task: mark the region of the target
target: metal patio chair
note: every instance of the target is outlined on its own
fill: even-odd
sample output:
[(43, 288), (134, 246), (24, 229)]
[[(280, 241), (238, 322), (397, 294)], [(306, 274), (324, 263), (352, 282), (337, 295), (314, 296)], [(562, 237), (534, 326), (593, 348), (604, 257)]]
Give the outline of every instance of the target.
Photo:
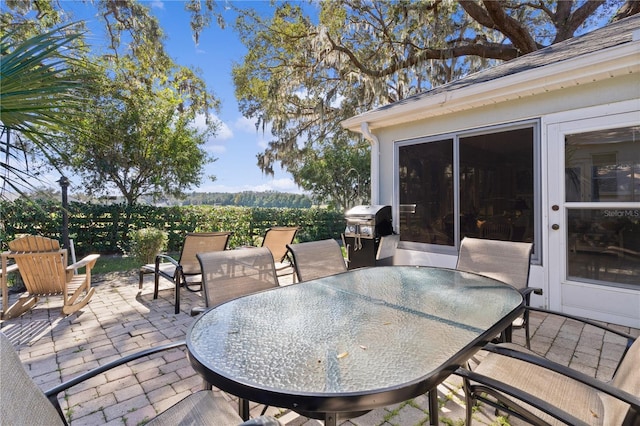
[(610, 382), (604, 382), (571, 368), (556, 363), (514, 344), (489, 345), (485, 347), (486, 355), (474, 369), (457, 369), (456, 374), (463, 377), (466, 397), (466, 425), (471, 425), (476, 402), (480, 401), (493, 407), (499, 412), (504, 412), (536, 425), (547, 425), (551, 424), (619, 426), (640, 424), (640, 339), (598, 323), (573, 316), (527, 306), (527, 310), (544, 312), (592, 326), (626, 338), (626, 350), (621, 359)]
[[(525, 301), (525, 305), (529, 306), (531, 293), (542, 294), (542, 288), (528, 287), (532, 243), (515, 242), (491, 240), (465, 237), (461, 243), (456, 269), (462, 271), (476, 273), (493, 278), (511, 285), (521, 292)], [(522, 317), (515, 320), (511, 327), (525, 329), (526, 346), (530, 348), (529, 314), (526, 310)]]
[[(121, 365), (155, 353), (183, 346), (185, 341), (157, 347), (126, 356), (91, 370), (59, 385), (43, 393), (26, 371), (10, 341), (4, 334), (0, 332), (0, 399), (1, 403), (0, 416), (0, 425), (66, 425), (67, 422), (58, 400), (58, 394), (89, 379)], [(281, 425), (275, 418), (265, 416), (253, 419), (243, 423), (241, 417), (225, 399), (209, 390), (201, 390), (186, 397), (150, 421), (146, 425), (198, 425), (202, 424), (235, 425)]]
[[(9, 251), (2, 253), (1, 257), (2, 267), (1, 280), (3, 301), (2, 318), (7, 319), (19, 316), (34, 306), (37, 302), (39, 297), (54, 295), (62, 295), (63, 299), (62, 314), (69, 315), (79, 310), (89, 302), (95, 291), (91, 286), (91, 269), (99, 258), (98, 254), (89, 255), (69, 266), (67, 249), (61, 249), (59, 241), (41, 236), (27, 235), (8, 242)], [(8, 303), (7, 274), (17, 268), (26, 288), (26, 292), (9, 308)], [(79, 274), (75, 272), (80, 268), (85, 268), (85, 274)], [(8, 264), (9, 258), (15, 261), (14, 266)]]
[(347, 267), (339, 244), (333, 239), (327, 239), (325, 240), (306, 242), (295, 244), (288, 244), (287, 246), (292, 255), (293, 259), (294, 268), (298, 282), (303, 282), (347, 271)]
[(273, 256), (276, 267), (276, 273), (292, 268), (292, 263), (288, 257), (288, 253), (287, 244), (292, 244), (299, 229), (299, 227), (272, 227), (266, 230), (261, 246), (266, 247), (270, 250)]
[[(177, 260), (170, 256), (161, 254), (156, 256), (155, 263), (142, 266), (139, 273), (139, 289), (142, 289), (144, 275), (154, 273), (154, 290), (153, 299), (158, 299), (159, 283), (159, 278), (163, 277), (174, 282), (175, 286), (175, 314), (180, 313), (180, 286), (184, 286), (188, 291), (200, 291), (202, 280), (200, 266), (195, 254), (226, 250), (232, 232), (208, 232), (206, 233), (187, 233), (184, 240), (180, 255)], [(195, 285), (195, 288), (189, 287)]]
[(191, 310), (192, 316), (201, 313), (204, 309), (218, 305), (234, 298), (279, 286), (272, 254), (268, 247), (242, 248), (220, 252), (199, 253), (197, 256), (202, 272), (203, 294), (206, 308), (197, 307)]
[[(203, 294), (205, 302), (205, 307), (196, 307), (191, 310), (191, 316), (198, 315), (208, 308), (215, 306), (238, 297), (278, 287), (279, 285), (273, 255), (267, 247), (254, 248), (249, 247), (219, 252), (212, 252), (196, 254), (201, 267), (202, 273)], [(244, 412), (243, 406), (248, 408), (248, 401), (244, 399), (239, 399), (239, 411)], [(265, 405), (263, 413), (269, 408)], [(210, 387), (206, 382), (205, 386)]]

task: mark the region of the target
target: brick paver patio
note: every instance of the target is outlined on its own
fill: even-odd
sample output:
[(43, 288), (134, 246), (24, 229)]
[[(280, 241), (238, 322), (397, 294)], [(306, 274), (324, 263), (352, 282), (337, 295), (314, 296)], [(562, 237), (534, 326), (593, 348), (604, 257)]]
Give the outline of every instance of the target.
[[(21, 317), (0, 322), (1, 329), (11, 339), (28, 371), (42, 389), (46, 390), (87, 370), (143, 349), (184, 339), (188, 328), (193, 319), (189, 314), (191, 307), (203, 304), (199, 294), (182, 290), (181, 313), (174, 315), (172, 283), (163, 279), (159, 299), (153, 301), (153, 277), (147, 275), (143, 291), (138, 290), (136, 271), (126, 274), (93, 277), (96, 293), (89, 304), (78, 313), (67, 317), (60, 316), (61, 300), (55, 297), (42, 299), (35, 308)], [(89, 425), (140, 425), (187, 395), (202, 388), (202, 380), (189, 365), (184, 349), (176, 349), (136, 361), (105, 373), (71, 389), (66, 395), (60, 395), (61, 404), (72, 426)], [(581, 327), (578, 323), (533, 313), (531, 318), (532, 348), (535, 352), (603, 380), (610, 379), (623, 350), (623, 340), (590, 327)], [(409, 401), (372, 411), (363, 416), (343, 422), (345, 426), (362, 426), (421, 425), (428, 424), (428, 400), (426, 394)], [(464, 398), (459, 379), (452, 377), (438, 387), (441, 425), (464, 425)], [(279, 416), (286, 425), (316, 425), (322, 422), (305, 418), (287, 410), (270, 407), (268, 413)], [(474, 416), (474, 424), (505, 424), (503, 419), (496, 419), (492, 410), (478, 410)], [(514, 342), (524, 344), (523, 330), (515, 330)], [(618, 328), (638, 337), (640, 329)], [(259, 415), (263, 407), (255, 405), (251, 414)], [(234, 398), (223, 393), (232, 405), (238, 404)], [(509, 423), (514, 425), (520, 422), (511, 419)], [(287, 285), (290, 276), (283, 279)]]

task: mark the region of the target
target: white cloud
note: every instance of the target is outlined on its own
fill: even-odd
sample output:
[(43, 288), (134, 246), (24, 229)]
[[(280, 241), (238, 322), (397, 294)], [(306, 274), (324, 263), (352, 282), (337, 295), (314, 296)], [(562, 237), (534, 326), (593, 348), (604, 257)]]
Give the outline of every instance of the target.
[(164, 3), (163, 1), (155, 0), (153, 1), (151, 1), (150, 4), (151, 8), (162, 9), (164, 10)]
[(223, 145), (217, 144), (209, 144), (206, 146), (206, 150), (214, 154), (221, 154), (225, 152), (226, 152), (227, 148)]
[(245, 117), (241, 116), (234, 123), (234, 128), (247, 133), (256, 133), (257, 129), (256, 128), (256, 121)]
[(218, 128), (216, 136), (211, 139), (220, 141), (232, 139), (234, 136), (234, 134), (232, 130), (225, 122), (221, 121), (219, 121), (219, 128)]

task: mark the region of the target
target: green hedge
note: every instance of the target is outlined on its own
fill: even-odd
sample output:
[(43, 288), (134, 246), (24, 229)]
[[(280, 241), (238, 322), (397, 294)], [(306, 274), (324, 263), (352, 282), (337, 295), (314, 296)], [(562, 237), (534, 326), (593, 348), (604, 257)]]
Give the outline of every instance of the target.
[[(346, 223), (342, 213), (319, 208), (302, 209), (286, 208), (264, 208), (197, 206), (159, 207), (143, 205), (126, 206), (122, 204), (98, 205), (73, 202), (68, 208), (69, 237), (73, 239), (76, 252), (79, 256), (90, 253), (113, 254), (125, 252), (129, 246), (128, 235), (130, 231), (150, 227), (167, 231), (169, 239), (168, 251), (179, 251), (186, 232), (233, 231), (229, 244), (230, 248), (256, 244), (267, 228), (274, 226), (301, 226), (296, 241), (309, 241), (330, 238), (339, 239)], [(6, 242), (14, 239), (16, 235), (25, 233), (42, 235), (61, 240), (63, 219), (61, 203), (40, 201), (36, 203), (19, 200), (14, 202), (0, 201), (0, 238), (2, 250), (6, 250)]]

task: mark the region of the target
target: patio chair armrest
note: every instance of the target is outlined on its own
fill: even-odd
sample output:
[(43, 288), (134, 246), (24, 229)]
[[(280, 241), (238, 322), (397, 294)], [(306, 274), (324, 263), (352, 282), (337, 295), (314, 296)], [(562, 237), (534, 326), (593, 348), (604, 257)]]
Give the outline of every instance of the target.
[(151, 348), (128, 355), (90, 370), (72, 379), (62, 383), (44, 392), (45, 395), (58, 411), (63, 421), (65, 418), (57, 399), (59, 393), (98, 375), (104, 372), (140, 358), (160, 352), (187, 345), (185, 340), (180, 341)]
[(519, 291), (524, 299), (525, 299), (525, 305), (529, 305), (530, 301), (530, 297), (532, 293), (539, 295), (540, 295), (544, 294), (541, 288), (529, 287), (524, 287), (526, 288), (519, 289)]
[(180, 266), (179, 262), (171, 256), (162, 254), (157, 254), (155, 260), (156, 269), (158, 269), (159, 264), (163, 262), (164, 261), (171, 263), (177, 268)]
[(582, 383), (599, 391), (612, 396), (631, 405), (636, 411), (640, 412), (640, 398), (632, 394), (610, 385), (609, 384), (569, 367), (562, 365), (540, 356), (524, 352), (506, 346), (489, 344), (482, 348), (487, 351), (533, 364), (552, 371)]
[[(483, 386), (474, 386), (479, 393), (485, 393), (493, 397), (500, 398), (500, 394), (504, 394), (521, 401), (526, 401), (527, 404), (563, 422), (568, 425), (577, 426), (586, 426), (587, 424), (546, 401), (503, 382), (477, 373), (461, 367), (456, 370), (453, 374), (457, 375), (463, 378), (467, 383), (471, 381), (481, 384)], [(548, 424), (538, 419), (532, 417), (526, 419), (533, 424), (546, 425)]]
[(86, 256), (82, 259), (76, 262), (71, 265), (67, 266), (66, 271), (72, 271), (86, 266), (90, 270), (95, 264), (97, 260), (100, 256), (99, 254), (92, 254)]
[(627, 339), (627, 350), (631, 345), (636, 339), (636, 337), (628, 333), (623, 332), (610, 327), (600, 323), (581, 317), (565, 313), (560, 312), (537, 307), (527, 306), (526, 305), (525, 309), (531, 311), (544, 313), (550, 315), (559, 316), (581, 322), (585, 324), (599, 328), (608, 332), (610, 332)]
[(90, 370), (74, 378), (52, 388), (45, 392), (45, 395), (49, 398), (54, 397), (59, 393), (84, 381), (104, 372), (142, 357), (186, 345), (186, 341), (182, 340), (177, 342), (167, 344), (140, 351), (110, 362)]

